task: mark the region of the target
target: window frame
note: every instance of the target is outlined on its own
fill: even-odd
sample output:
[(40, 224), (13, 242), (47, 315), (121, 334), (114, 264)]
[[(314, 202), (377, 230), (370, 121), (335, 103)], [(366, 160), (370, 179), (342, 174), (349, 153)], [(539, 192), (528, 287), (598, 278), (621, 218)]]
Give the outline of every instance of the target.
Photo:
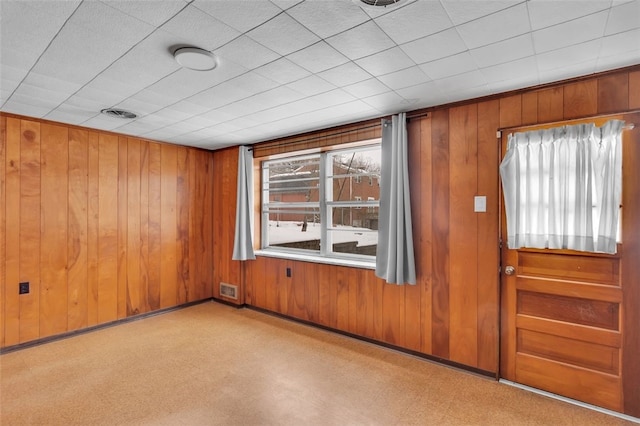
[[(356, 177), (369, 176), (371, 180), (375, 176), (379, 179), (379, 173), (373, 173), (369, 175), (360, 173), (351, 173), (344, 175), (333, 174), (333, 157), (345, 153), (369, 151), (373, 148), (381, 149), (381, 139), (377, 138), (354, 146), (336, 146), (317, 152), (292, 152), (287, 154), (261, 160), (259, 166), (261, 174), (260, 183), (260, 204), (259, 208), (260, 218), (260, 247), (257, 253), (263, 255), (293, 259), (309, 260), (321, 263), (341, 264), (367, 268), (375, 267), (375, 255), (339, 252), (333, 250), (333, 237), (336, 232), (341, 232), (336, 225), (329, 223), (334, 208), (354, 208), (361, 209), (366, 206), (368, 213), (379, 206), (379, 200), (358, 201), (354, 199), (339, 201), (331, 201), (332, 195), (334, 180), (348, 176), (356, 182)], [(319, 164), (319, 171), (318, 182), (319, 198), (318, 202), (313, 201), (296, 203), (290, 202), (278, 203), (278, 207), (283, 208), (305, 207), (318, 209), (320, 217), (320, 250), (269, 245), (269, 216), (274, 213), (273, 202), (269, 202), (269, 184), (274, 181), (269, 181), (269, 166), (280, 162), (301, 160), (318, 158)], [(362, 232), (372, 232), (379, 233), (376, 229)]]

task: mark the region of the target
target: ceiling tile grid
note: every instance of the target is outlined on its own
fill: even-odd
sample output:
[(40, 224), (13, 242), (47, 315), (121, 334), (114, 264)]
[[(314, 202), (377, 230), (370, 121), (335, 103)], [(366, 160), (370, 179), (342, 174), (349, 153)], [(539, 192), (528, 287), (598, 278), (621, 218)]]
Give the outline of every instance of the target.
[[(402, 0), (392, 7), (373, 7), (356, 0), (47, 0), (1, 0), (0, 9), (0, 106), (3, 111), (208, 149), (252, 143), (400, 112), (467, 99), (640, 63), (640, 0)], [(182, 67), (172, 58), (175, 49), (191, 45), (213, 53), (217, 66), (211, 71), (194, 71)], [(110, 107), (130, 109), (139, 117), (128, 121), (101, 115), (99, 110)]]

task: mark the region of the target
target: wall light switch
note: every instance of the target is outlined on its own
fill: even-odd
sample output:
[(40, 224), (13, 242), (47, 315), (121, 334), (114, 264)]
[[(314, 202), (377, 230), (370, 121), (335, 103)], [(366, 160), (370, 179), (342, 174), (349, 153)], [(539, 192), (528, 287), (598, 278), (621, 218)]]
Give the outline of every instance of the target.
[(474, 199), (474, 212), (486, 212), (486, 196), (475, 196)]

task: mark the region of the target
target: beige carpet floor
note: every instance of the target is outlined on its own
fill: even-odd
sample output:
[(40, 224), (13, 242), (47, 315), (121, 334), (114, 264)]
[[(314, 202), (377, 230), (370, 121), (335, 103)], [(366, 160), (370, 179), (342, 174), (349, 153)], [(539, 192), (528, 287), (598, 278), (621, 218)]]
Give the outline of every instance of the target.
[(238, 310), (212, 301), (188, 308), (14, 352), (0, 356), (0, 422), (3, 426), (16, 425), (614, 425), (628, 424), (623, 420), (515, 388), (481, 377), (347, 337), (246, 309)]

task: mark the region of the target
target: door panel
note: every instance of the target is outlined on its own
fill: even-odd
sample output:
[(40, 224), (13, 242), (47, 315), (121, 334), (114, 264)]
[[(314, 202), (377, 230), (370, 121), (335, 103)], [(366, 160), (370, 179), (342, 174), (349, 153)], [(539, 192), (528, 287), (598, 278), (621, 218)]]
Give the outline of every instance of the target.
[[(640, 286), (639, 256), (637, 244), (623, 244), (638, 239), (628, 231), (639, 232), (639, 218), (635, 208), (628, 210), (622, 207), (622, 240), (616, 255), (585, 253), (568, 250), (510, 249), (502, 247), (501, 310), (501, 364), (500, 373), (503, 378), (588, 403), (637, 416), (637, 407), (640, 397), (628, 394), (630, 389), (638, 389), (638, 371), (627, 371), (632, 359), (640, 357), (635, 336), (638, 332), (638, 325), (629, 324), (629, 310), (639, 310), (639, 291), (629, 291), (629, 286)], [(623, 132), (623, 201), (629, 198), (629, 191), (637, 191), (640, 175), (639, 158), (629, 158), (629, 154), (639, 150), (625, 148), (631, 143), (640, 143), (637, 130)], [(628, 114), (588, 120), (600, 125), (615, 118), (638, 123), (640, 114)], [(502, 210), (502, 240), (506, 242), (506, 226)], [(506, 153), (507, 132), (503, 132), (502, 147)], [(513, 272), (510, 276), (504, 272), (507, 266), (513, 266)], [(531, 127), (512, 131), (522, 131), (535, 129)], [(575, 124), (580, 121), (553, 125)]]

